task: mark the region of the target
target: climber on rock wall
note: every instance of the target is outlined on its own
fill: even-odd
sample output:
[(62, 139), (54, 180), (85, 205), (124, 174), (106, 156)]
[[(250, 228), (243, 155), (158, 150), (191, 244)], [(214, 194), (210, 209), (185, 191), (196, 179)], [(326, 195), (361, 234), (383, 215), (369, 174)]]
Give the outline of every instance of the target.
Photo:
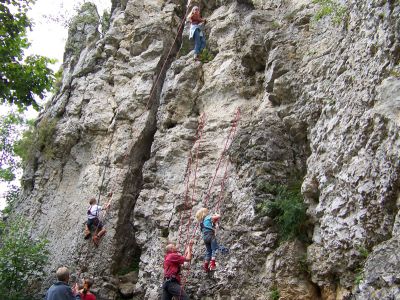
[(219, 249), (215, 234), (215, 229), (217, 224), (220, 219), (220, 215), (216, 214), (208, 215), (208, 208), (202, 208), (197, 211), (195, 216), (197, 220), (200, 224), (200, 228), (202, 233), (204, 243), (206, 247), (206, 251), (203, 268), (205, 272), (212, 271), (216, 269), (216, 260), (215, 262), (216, 251)]
[(189, 300), (189, 298), (181, 285), (181, 279), (180, 274), (181, 266), (186, 262), (191, 261), (192, 255), (192, 248), (193, 242), (191, 241), (185, 251), (185, 255), (183, 256), (178, 253), (175, 243), (171, 243), (166, 246), (166, 254), (164, 260), (164, 282), (162, 288), (162, 300), (171, 300), (174, 295), (180, 300)]
[(112, 193), (109, 193), (108, 196), (111, 199), (103, 206), (97, 205), (97, 202), (95, 198), (91, 198), (89, 201), (90, 206), (87, 211), (87, 215), (88, 219), (85, 225), (85, 239), (87, 239), (91, 236), (91, 231), (94, 231), (93, 242), (97, 247), (102, 236), (106, 233), (106, 229), (104, 228), (104, 224), (99, 220), (99, 215), (102, 210), (107, 210), (111, 204)]
[(199, 55), (206, 45), (206, 41), (204, 32), (202, 27), (206, 24), (206, 19), (202, 18), (201, 19), (200, 10), (198, 6), (194, 6), (188, 16), (188, 20), (191, 24), (190, 28), (189, 39), (190, 39), (194, 38), (195, 44), (194, 50), (195, 52), (194, 58), (195, 60), (199, 60)]

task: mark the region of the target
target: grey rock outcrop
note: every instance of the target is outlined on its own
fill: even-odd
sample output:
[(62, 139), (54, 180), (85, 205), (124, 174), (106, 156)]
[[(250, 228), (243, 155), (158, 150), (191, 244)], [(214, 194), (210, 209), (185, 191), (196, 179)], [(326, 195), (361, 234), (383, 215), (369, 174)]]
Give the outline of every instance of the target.
[[(168, 240), (179, 241), (181, 247), (194, 231), (194, 212), (206, 203), (212, 210), (221, 210), (223, 229), (218, 231), (218, 241), (231, 250), (227, 256), (218, 256), (218, 270), (209, 278), (201, 270), (203, 244), (197, 236), (193, 263), (184, 270), (187, 291), (195, 299), (268, 299), (279, 294), (281, 299), (400, 299), (399, 246), (399, 186), (400, 47), (400, 3), (393, 1), (346, 1), (345, 19), (337, 26), (327, 17), (319, 21), (313, 19), (318, 7), (309, 1), (232, 0), (200, 2), (207, 20), (206, 31), (208, 51), (214, 58), (205, 63), (193, 61), (193, 52), (186, 53), (187, 43), (179, 50), (182, 39), (187, 39), (188, 27), (179, 33), (178, 28), (186, 9), (184, 1), (150, 0), (112, 1), (111, 27), (102, 37), (98, 31), (99, 16), (91, 5), (86, 5), (72, 27), (66, 48), (62, 86), (41, 118), (58, 120), (53, 142), (54, 156), (46, 159), (42, 153), (26, 168), (24, 196), (16, 209), (34, 222), (34, 234), (46, 234), (50, 241), (51, 257), (49, 271), (64, 263), (75, 271), (95, 276), (98, 299), (116, 299), (119, 294), (128, 299), (159, 299), (164, 248)], [(282, 241), (274, 217), (259, 214), (257, 206), (273, 196), (259, 188), (266, 184), (288, 185), (292, 180), (300, 180), (308, 217), (303, 239)], [(112, 206), (105, 216), (107, 234), (96, 249), (81, 234), (89, 197), (98, 197), (103, 205), (108, 191), (113, 191)], [(233, 140), (222, 156), (238, 108), (241, 116)], [(196, 140), (197, 127), (204, 117), (204, 128)]]

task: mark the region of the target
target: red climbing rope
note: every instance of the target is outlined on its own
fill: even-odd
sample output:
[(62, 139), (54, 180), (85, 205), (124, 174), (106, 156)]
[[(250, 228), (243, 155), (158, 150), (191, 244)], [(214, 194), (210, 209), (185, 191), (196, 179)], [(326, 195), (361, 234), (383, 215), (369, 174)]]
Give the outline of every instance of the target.
[[(212, 188), (223, 158), (225, 157), (227, 149), (230, 147), (236, 134), (238, 123), (240, 119), (241, 114), (240, 112), (240, 108), (238, 108), (235, 114), (230, 131), (226, 139), (224, 148), (221, 154), (213, 177), (209, 185), (208, 191), (206, 197), (205, 195), (203, 207), (207, 206), (211, 193)], [(226, 164), (224, 174), (220, 185), (221, 189), (217, 203), (217, 208), (219, 211), (223, 197), (222, 197), (228, 172), (227, 173), (228, 165), (228, 159), (226, 159)], [(185, 249), (187, 248), (191, 240), (193, 240), (196, 234), (199, 223), (197, 222), (193, 229), (190, 239), (187, 239)], [(190, 273), (190, 263), (186, 273), (183, 277), (182, 275), (181, 294), (186, 282), (188, 277)], [(189, 231), (189, 228), (186, 229)]]
[[(190, 186), (190, 178), (192, 171), (192, 162), (193, 160), (192, 151), (190, 151), (190, 155), (188, 159), (186, 177), (186, 182), (185, 197), (184, 208), (180, 210), (180, 225), (179, 229), (178, 248), (179, 249), (181, 241), (181, 232), (184, 224), (183, 224), (187, 214), (187, 208), (190, 207), (190, 214), (188, 220), (188, 226), (190, 226), (190, 223), (192, 207), (196, 185), (197, 176), (198, 162), (198, 154), (200, 147), (202, 137), (205, 124), (205, 112), (200, 117), (199, 122), (196, 133), (196, 137), (193, 148), (195, 148), (195, 166), (193, 183), (192, 194), (190, 205), (188, 205), (189, 194)], [(182, 210), (185, 212), (182, 214)]]
[[(208, 192), (205, 198), (204, 202), (203, 207), (206, 207), (211, 194), (211, 190), (217, 174), (221, 164), (222, 159), (225, 155), (226, 152), (228, 148), (228, 144), (231, 145), (233, 141), (234, 135), (236, 134), (236, 130), (238, 123), (240, 119), (240, 108), (238, 108), (235, 114), (234, 120), (232, 121), (232, 125), (229, 133), (226, 139), (224, 148), (221, 154), (212, 180), (210, 184), (209, 185)], [(193, 239), (196, 231), (199, 225), (200, 224), (196, 223), (191, 236), (187, 241), (186, 246), (187, 248), (188, 243)], [(226, 171), (221, 183), (225, 181), (226, 179)], [(224, 187), (224, 184), (221, 186)]]
[[(225, 186), (226, 179), (228, 174), (228, 166), (229, 158), (227, 158), (225, 162), (226, 163), (225, 168), (223, 179), (221, 181), (220, 187), (220, 192), (216, 207), (216, 212), (220, 213), (220, 208), (221, 200), (223, 199), (223, 195)], [(236, 133), (238, 122), (240, 118), (240, 109), (238, 109), (235, 117), (233, 129), (231, 144), (232, 144), (233, 138), (236, 134)]]
[[(211, 191), (216, 177), (221, 164), (223, 158), (228, 148), (228, 143), (230, 147), (230, 144), (232, 143), (234, 135), (236, 132), (236, 128), (238, 124), (238, 122), (240, 118), (240, 109), (238, 108), (235, 114), (234, 120), (232, 121), (232, 125), (229, 133), (227, 138), (226, 139), (224, 148), (218, 161), (218, 163), (212, 180), (209, 185), (207, 194), (206, 195), (204, 203), (204, 207), (206, 207), (208, 203), (209, 199), (211, 195)], [(229, 143), (230, 140), (231, 143)]]
[(203, 112), (202, 116), (201, 121), (202, 119), (201, 125), (201, 129), (199, 138), (199, 142), (198, 146), (196, 150), (195, 163), (196, 164), (194, 172), (194, 177), (192, 189), (192, 195), (190, 203), (190, 210), (188, 218), (187, 231), (187, 240), (186, 244), (188, 243), (189, 233), (191, 223), (192, 211), (192, 210), (194, 199), (196, 188), (197, 173), (198, 167), (198, 154), (202, 137), (203, 133), (204, 126), (205, 122), (205, 115)]

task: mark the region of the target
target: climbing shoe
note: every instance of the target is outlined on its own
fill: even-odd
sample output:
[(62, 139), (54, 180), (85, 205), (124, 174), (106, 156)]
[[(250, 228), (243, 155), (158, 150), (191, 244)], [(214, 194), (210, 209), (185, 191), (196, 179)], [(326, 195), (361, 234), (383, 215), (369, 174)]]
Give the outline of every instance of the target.
[(98, 247), (100, 241), (100, 237), (97, 235), (95, 235), (92, 239), (95, 246)]
[(209, 272), (209, 262), (207, 261), (205, 261), (203, 265), (203, 269), (205, 272)]
[(209, 271), (213, 271), (216, 270), (216, 263), (214, 258), (213, 260), (211, 260), (209, 269), (211, 270)]

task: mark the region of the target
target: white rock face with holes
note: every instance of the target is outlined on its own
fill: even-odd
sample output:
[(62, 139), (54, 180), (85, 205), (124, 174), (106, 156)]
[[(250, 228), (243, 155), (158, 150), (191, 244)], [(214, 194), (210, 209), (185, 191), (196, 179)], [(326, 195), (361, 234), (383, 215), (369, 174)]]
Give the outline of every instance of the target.
[[(336, 27), (329, 16), (317, 22), (313, 18), (318, 7), (309, 1), (229, 0), (199, 2), (207, 21), (206, 27), (208, 62), (195, 62), (188, 38), (188, 25), (183, 31), (181, 48), (172, 47), (176, 35), (180, 44), (179, 24), (186, 8), (183, 1), (162, 1), (114, 0), (110, 29), (103, 34), (97, 33), (98, 15), (90, 4), (85, 5), (85, 18), (78, 18), (71, 30), (64, 61), (64, 75), (60, 90), (41, 118), (58, 120), (52, 145), (56, 155), (46, 159), (43, 153), (37, 153), (35, 161), (28, 165), (24, 174), (24, 197), (17, 205), (17, 211), (33, 219), (35, 235), (45, 233), (50, 241), (51, 255), (50, 271), (63, 264), (96, 278), (97, 299), (114, 299), (121, 294), (130, 299), (160, 299), (164, 248), (170, 239), (182, 244), (194, 233), (196, 238), (194, 258), (190, 267), (183, 271), (187, 281), (185, 288), (192, 299), (268, 299), (278, 292), (281, 299), (399, 299), (399, 207), (399, 170), (400, 54), (399, 21), (400, 5), (391, 1), (346, 1), (346, 20)], [(265, 188), (271, 185), (287, 185), (300, 180), (302, 194), (307, 205), (307, 218), (297, 239), (282, 242), (276, 215), (261, 212), (259, 207), (278, 198)], [(204, 247), (194, 227), (194, 212), (206, 203), (211, 210), (221, 210), (223, 227), (218, 231), (218, 241), (230, 249), (230, 254), (217, 257), (218, 270), (209, 278), (201, 270)], [(105, 219), (108, 232), (97, 249), (82, 239), (82, 231), (88, 198), (101, 194), (102, 204), (108, 191), (114, 191), (112, 206)], [(235, 138), (226, 153), (222, 155), (230, 130), (235, 130)], [(204, 117), (204, 129), (196, 139), (197, 129)], [(236, 128), (233, 121), (239, 108), (241, 117)], [(42, 287), (49, 287), (50, 276)]]

